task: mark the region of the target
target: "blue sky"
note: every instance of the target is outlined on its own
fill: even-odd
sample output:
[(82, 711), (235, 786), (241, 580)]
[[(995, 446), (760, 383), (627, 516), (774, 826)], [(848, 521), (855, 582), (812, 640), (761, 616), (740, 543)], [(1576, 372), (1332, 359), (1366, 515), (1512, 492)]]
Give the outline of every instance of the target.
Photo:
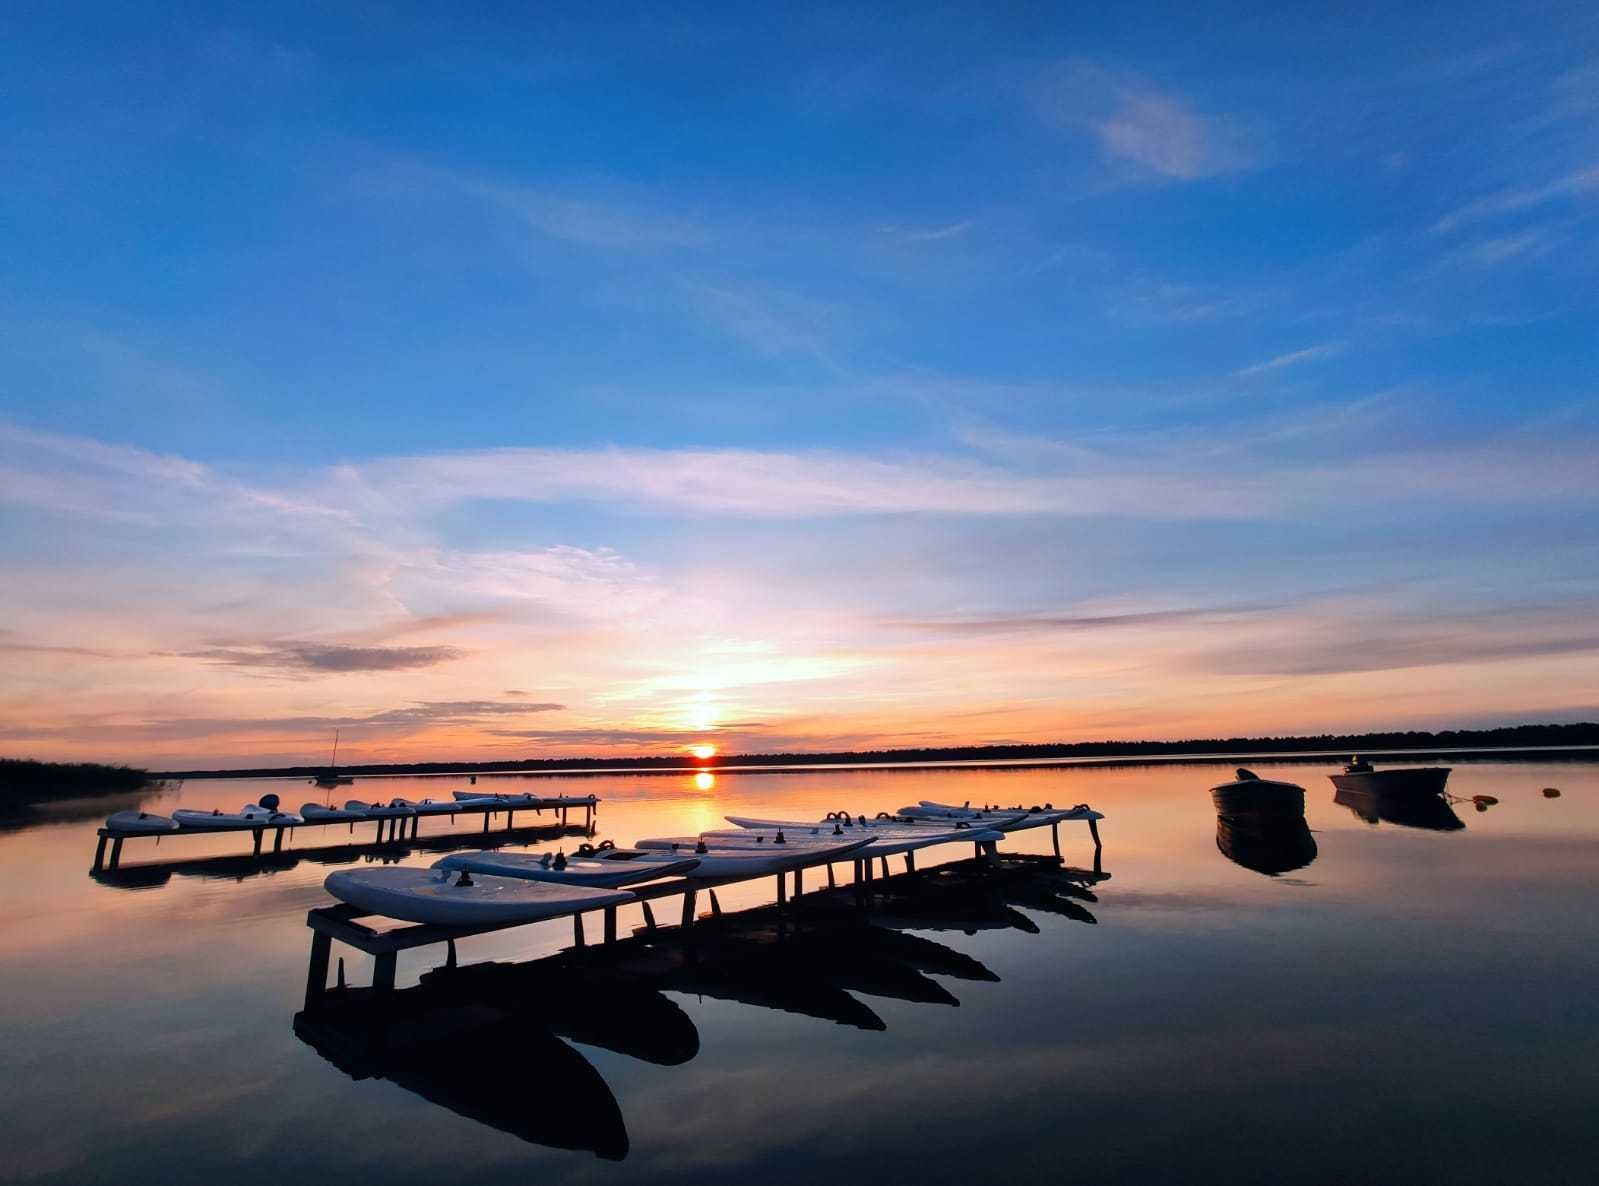
[[(1138, 7), (1086, 15), (1062, 6), (584, 6), (445, 11), (425, 6), (10, 7), (0, 20), (6, 108), (0, 200), (0, 540), (12, 558), (0, 702), (21, 718), (5, 744), (57, 752), (291, 755), (328, 720), (366, 720), (405, 704), (497, 704), (509, 655), (535, 676), (560, 656), (561, 718), (492, 744), (672, 746), (709, 722), (657, 668), (695, 666), (728, 744), (1021, 739), (1213, 729), (1465, 723), (1592, 714), (1599, 471), (1599, 19), (1590, 5)], [(505, 706), (462, 715), (456, 735), (371, 727), (372, 754), (488, 745)], [(758, 653), (769, 668), (728, 677), (720, 655)], [(86, 573), (110, 571), (113, 585), (62, 598)], [(393, 631), (431, 638), (412, 665)]]

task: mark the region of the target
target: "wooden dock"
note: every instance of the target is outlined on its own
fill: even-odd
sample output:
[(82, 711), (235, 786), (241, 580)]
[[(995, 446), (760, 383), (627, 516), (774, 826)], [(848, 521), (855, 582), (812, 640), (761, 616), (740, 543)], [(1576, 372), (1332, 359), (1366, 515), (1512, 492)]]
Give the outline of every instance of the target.
[[(372, 988), (383, 992), (394, 987), (398, 952), (443, 943), (448, 948), (450, 964), (455, 963), (455, 941), (482, 934), (571, 919), (574, 949), (587, 946), (584, 915), (595, 910), (576, 910), (534, 922), (465, 927), (430, 924), (407, 924), (381, 931), (360, 921), (375, 916), (344, 903), (310, 910), (306, 921), (313, 934), (306, 989), (307, 1008), (325, 992), (334, 940), (374, 958)], [(781, 911), (802, 897), (806, 867), (753, 877), (716, 878), (673, 877), (626, 888), (634, 900), (600, 908), (602, 944), (608, 946), (618, 942), (618, 909), (636, 902), (642, 907), (645, 932), (654, 932), (658, 927), (653, 903), (677, 898), (678, 928), (684, 934), (695, 924), (700, 893), (707, 895), (710, 919), (719, 920), (723, 912), (715, 891), (727, 885), (753, 883), (772, 876), (775, 884), (775, 908)], [(817, 876), (825, 876), (827, 887), (816, 892), (834, 896), (845, 892), (859, 899), (872, 890), (874, 881), (918, 877), (914, 852), (904, 853), (904, 873), (891, 876), (887, 856), (844, 856), (835, 861), (808, 866)], [(1002, 866), (996, 841), (975, 842), (972, 860), (989, 868)], [(1102, 879), (1101, 864), (1102, 847), (1095, 827), (1093, 870), (1084, 872), (1088, 879)], [(1057, 824), (1053, 857), (1004, 857), (1007, 861), (1039, 860), (1061, 864)], [(850, 883), (840, 884), (833, 864), (850, 863), (853, 873)], [(944, 864), (927, 872), (936, 873), (950, 867)]]
[(119, 868), (124, 841), (173, 839), (190, 836), (250, 833), (252, 840), (251, 856), (263, 855), (266, 835), (272, 834), (271, 853), (281, 853), (285, 835), (301, 828), (348, 826), (353, 834), (356, 826), (375, 825), (375, 834), (369, 845), (378, 846), (418, 838), (421, 818), (449, 818), (453, 824), (457, 816), (482, 816), (482, 834), (490, 834), (493, 816), (504, 814), (503, 831), (515, 831), (517, 813), (540, 815), (547, 810), (555, 815), (548, 827), (569, 828), (569, 814), (581, 807), (584, 832), (592, 831), (598, 800), (592, 796), (563, 800), (548, 800), (539, 805), (511, 806), (498, 803), (461, 803), (456, 811), (394, 814), (353, 820), (313, 820), (290, 823), (239, 824), (221, 827), (183, 827), (167, 832), (127, 832), (103, 826), (97, 830), (98, 839), (91, 872)]

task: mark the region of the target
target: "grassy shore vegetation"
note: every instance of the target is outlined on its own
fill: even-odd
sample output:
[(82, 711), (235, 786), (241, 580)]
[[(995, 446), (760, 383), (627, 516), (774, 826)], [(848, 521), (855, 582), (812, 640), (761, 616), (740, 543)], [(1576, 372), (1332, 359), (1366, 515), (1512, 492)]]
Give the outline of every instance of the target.
[(125, 766), (115, 766), (92, 763), (54, 763), (25, 759), (0, 758), (0, 806), (79, 797), (137, 789), (145, 785), (149, 778), (146, 771)]
[[(1207, 756), (1252, 754), (1290, 757), (1297, 753), (1373, 753), (1450, 752), (1492, 748), (1503, 758), (1525, 751), (1599, 746), (1599, 723), (1536, 724), (1479, 730), (1416, 731), (1271, 737), (1242, 737), (1161, 741), (1110, 741), (799, 753), (722, 754), (705, 761), (693, 761), (685, 754), (626, 757), (543, 758), (462, 762), (340, 765), (339, 774), (353, 775), (492, 773), (543, 773), (626, 770), (639, 772), (774, 766), (905, 764), (975, 761), (1043, 760), (1123, 762), (1140, 758), (1205, 760)], [(162, 774), (160, 778), (289, 776), (314, 777), (324, 772), (322, 766), (181, 771)]]

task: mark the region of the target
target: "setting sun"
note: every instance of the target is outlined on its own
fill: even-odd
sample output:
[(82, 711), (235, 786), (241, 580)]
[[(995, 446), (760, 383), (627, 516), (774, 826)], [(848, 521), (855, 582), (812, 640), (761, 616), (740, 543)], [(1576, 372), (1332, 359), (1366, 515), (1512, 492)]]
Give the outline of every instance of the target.
[(690, 747), (690, 752), (696, 759), (703, 760), (708, 760), (716, 755), (717, 749), (716, 745), (702, 743)]

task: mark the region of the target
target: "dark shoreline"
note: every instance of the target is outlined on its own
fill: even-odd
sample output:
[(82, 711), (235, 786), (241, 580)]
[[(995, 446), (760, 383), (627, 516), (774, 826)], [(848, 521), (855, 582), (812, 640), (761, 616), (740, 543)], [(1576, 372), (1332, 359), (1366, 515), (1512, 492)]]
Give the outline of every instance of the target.
[[(339, 768), (339, 774), (353, 776), (452, 776), (459, 775), (572, 776), (614, 774), (680, 774), (688, 772), (792, 772), (815, 768), (847, 769), (936, 767), (965, 765), (1074, 766), (1205, 763), (1236, 759), (1315, 763), (1357, 752), (1388, 759), (1599, 760), (1599, 723), (1565, 725), (1529, 725), (1487, 730), (1387, 733), (1269, 738), (1240, 738), (1155, 742), (1114, 742), (933, 748), (856, 752), (726, 755), (695, 763), (679, 756), (565, 759), (531, 759), (507, 761), (353, 765)], [(167, 772), (151, 776), (159, 779), (314, 778), (326, 770), (320, 766)]]

